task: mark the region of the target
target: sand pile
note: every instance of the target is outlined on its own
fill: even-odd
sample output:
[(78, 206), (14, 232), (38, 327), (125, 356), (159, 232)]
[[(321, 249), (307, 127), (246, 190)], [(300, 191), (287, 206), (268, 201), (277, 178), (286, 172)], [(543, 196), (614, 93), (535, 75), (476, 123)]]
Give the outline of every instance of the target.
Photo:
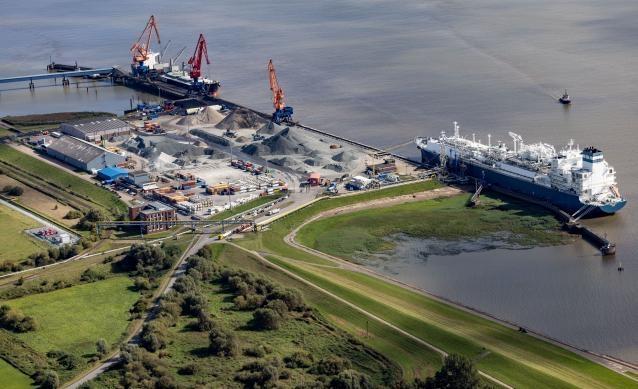
[(298, 163), (297, 162), (294, 158), (286, 156), (287, 157), (269, 159), (269, 162), (276, 165), (284, 167), (293, 168), (297, 168)]
[(267, 120), (258, 115), (253, 112), (243, 108), (238, 108), (233, 111), (220, 122), (216, 126), (215, 128), (233, 131), (239, 129), (261, 128), (265, 124), (267, 124)]
[(185, 159), (191, 159), (200, 156), (204, 154), (204, 149), (196, 146), (187, 142), (181, 142), (164, 137), (155, 140), (145, 139), (143, 137), (140, 143), (141, 148), (140, 151), (140, 155), (152, 161), (162, 154)]
[(217, 124), (221, 122), (225, 118), (224, 115), (212, 107), (208, 106), (203, 109), (197, 116), (197, 119), (203, 124)]
[(358, 159), (358, 158), (354, 152), (350, 151), (342, 151), (332, 157), (332, 160), (338, 162), (342, 162), (347, 163), (352, 162)]
[(235, 141), (238, 143), (245, 143), (249, 141), (250, 139), (248, 137), (244, 136), (240, 136), (235, 139)]
[(328, 164), (322, 167), (325, 169), (332, 170), (338, 172), (342, 172), (345, 170), (343, 166), (338, 164), (332, 163), (333, 164)]
[(202, 124), (202, 122), (195, 116), (186, 116), (181, 118), (175, 122), (176, 125), (185, 126), (194, 126)]
[(268, 122), (256, 131), (260, 135), (273, 135), (285, 129), (286, 127), (279, 125), (276, 124), (272, 122)]
[(175, 164), (176, 158), (166, 154), (160, 153), (156, 158), (152, 160), (150, 166), (151, 170), (155, 170), (159, 171), (170, 170), (178, 168), (178, 165)]
[(260, 156), (267, 155), (290, 155), (294, 154), (301, 155), (308, 155), (311, 151), (304, 146), (304, 141), (288, 128), (286, 128), (277, 134), (267, 139), (258, 144), (253, 144), (242, 147), (242, 150), (248, 154)]

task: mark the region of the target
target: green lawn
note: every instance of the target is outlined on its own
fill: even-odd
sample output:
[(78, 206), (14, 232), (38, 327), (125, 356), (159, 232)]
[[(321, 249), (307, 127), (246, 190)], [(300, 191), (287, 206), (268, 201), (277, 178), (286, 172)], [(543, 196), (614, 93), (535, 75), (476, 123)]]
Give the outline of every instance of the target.
[(131, 291), (132, 280), (123, 276), (49, 292), (7, 301), (8, 305), (22, 310), (24, 314), (34, 317), (39, 326), (35, 332), (14, 335), (39, 352), (45, 353), (51, 350), (60, 350), (79, 356), (95, 353), (95, 342), (102, 337), (111, 345), (121, 338), (128, 324), (129, 310), (139, 296), (138, 292)]
[(19, 389), (30, 388), (34, 386), (32, 380), (26, 375), (2, 359), (0, 359), (0, 388), (5, 389)]
[(561, 244), (566, 238), (565, 234), (560, 232), (562, 225), (551, 215), (538, 208), (530, 207), (519, 203), (483, 196), (481, 206), (474, 208), (466, 207), (467, 195), (463, 194), (454, 197), (413, 202), (382, 208), (374, 208), (343, 214), (321, 219), (304, 226), (297, 235), (297, 240), (304, 245), (333, 255), (352, 259), (355, 255), (359, 257), (393, 248), (395, 243), (383, 238), (399, 233), (418, 238), (436, 238), (448, 240), (483, 237), (498, 233), (507, 243), (521, 246), (550, 245)]
[(0, 137), (8, 136), (16, 134), (14, 132), (6, 128), (0, 127)]
[(115, 213), (127, 213), (127, 206), (115, 194), (103, 189), (96, 185), (50, 164), (39, 160), (26, 154), (14, 149), (7, 145), (0, 144), (0, 161), (8, 164), (31, 176), (38, 178), (48, 183), (73, 195), (79, 196), (88, 201), (92, 202), (96, 205), (101, 207), (108, 212)]
[[(450, 352), (458, 352), (477, 359), (478, 368), (518, 388), (557, 387), (578, 387), (615, 388), (638, 387), (638, 383), (569, 351), (458, 309), (428, 297), (373, 277), (336, 268), (332, 262), (286, 245), (283, 239), (290, 231), (307, 219), (325, 210), (372, 199), (426, 190), (428, 183), (418, 183), (374, 192), (367, 192), (357, 196), (345, 197), (320, 201), (272, 224), (270, 229), (260, 234), (249, 235), (237, 243), (250, 249), (276, 254), (268, 258), (302, 277), (327, 289), (339, 296), (370, 311), (409, 332)], [(328, 313), (333, 308), (328, 306)]]
[(45, 250), (47, 247), (46, 243), (41, 242), (25, 233), (24, 230), (37, 227), (41, 225), (34, 220), (18, 212), (3, 205), (0, 205), (0, 262), (6, 261), (11, 262), (18, 262), (25, 259), (28, 255)]

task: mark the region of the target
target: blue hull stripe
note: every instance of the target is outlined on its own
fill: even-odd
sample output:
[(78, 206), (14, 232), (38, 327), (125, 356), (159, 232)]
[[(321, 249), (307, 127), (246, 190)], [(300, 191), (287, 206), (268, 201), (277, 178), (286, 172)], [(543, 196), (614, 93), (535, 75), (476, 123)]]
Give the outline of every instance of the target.
[[(486, 183), (542, 200), (546, 201), (571, 214), (577, 211), (584, 205), (579, 199), (577, 195), (563, 192), (508, 175), (500, 172), (464, 161), (466, 175), (480, 180), (484, 179)], [(589, 216), (612, 214), (623, 208), (626, 203), (624, 200), (614, 205), (604, 205), (591, 212)], [(439, 161), (439, 155), (421, 149), (422, 163), (432, 165), (432, 162)], [(458, 165), (457, 161), (450, 161), (449, 166), (453, 171), (458, 171)]]

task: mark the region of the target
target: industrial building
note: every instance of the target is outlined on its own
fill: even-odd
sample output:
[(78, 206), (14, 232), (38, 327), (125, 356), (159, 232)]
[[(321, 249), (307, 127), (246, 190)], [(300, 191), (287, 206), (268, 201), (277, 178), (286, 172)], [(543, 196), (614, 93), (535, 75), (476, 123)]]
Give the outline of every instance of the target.
[(119, 119), (112, 117), (104, 117), (100, 118), (86, 119), (70, 122), (60, 124), (60, 130), (65, 134), (73, 136), (77, 138), (93, 142), (98, 141), (116, 136), (130, 134), (130, 126), (125, 122)]
[(48, 146), (43, 147), (48, 155), (79, 169), (89, 172), (94, 172), (109, 166), (113, 166), (126, 162), (126, 157), (112, 152), (88, 142), (69, 136), (64, 136), (54, 139)]
[(127, 169), (117, 167), (113, 167), (109, 166), (99, 170), (97, 175), (98, 179), (99, 179), (108, 183), (112, 182), (124, 177), (127, 177), (129, 173)]
[(154, 222), (168, 222), (177, 220), (175, 207), (173, 208), (160, 202), (155, 201), (145, 202), (129, 207), (129, 219), (134, 220), (152, 222), (142, 226), (142, 232), (146, 234), (159, 231), (165, 230), (176, 225), (173, 223), (151, 223)]
[(150, 182), (151, 182), (150, 176), (148, 172), (141, 170), (137, 170), (128, 173), (128, 177), (126, 179), (127, 181), (136, 186), (141, 188), (146, 184)]

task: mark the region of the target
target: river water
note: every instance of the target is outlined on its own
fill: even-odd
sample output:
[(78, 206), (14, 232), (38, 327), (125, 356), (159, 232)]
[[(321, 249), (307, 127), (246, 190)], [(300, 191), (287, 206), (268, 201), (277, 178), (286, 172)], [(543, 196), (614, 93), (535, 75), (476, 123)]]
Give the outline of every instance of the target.
[[(207, 35), (212, 64), (204, 71), (223, 82), (223, 97), (266, 111), (271, 109), (266, 69), (267, 59), (273, 57), (283, 87), (299, 121), (378, 146), (398, 145), (417, 135), (435, 135), (450, 128), (453, 120), (461, 122), (461, 132), (508, 141), (507, 131), (519, 132), (526, 140), (562, 144), (573, 138), (582, 146), (597, 145), (618, 171), (620, 187), (629, 202), (619, 215), (587, 222), (619, 244), (616, 259), (603, 260), (594, 249), (581, 241), (562, 247), (515, 250), (505, 249), (423, 258), (407, 250), (387, 272), (416, 285), (585, 348), (638, 362), (638, 270), (637, 209), (638, 73), (638, 4), (633, 0), (601, 1), (587, 0), (449, 1), (331, 0), (313, 1), (175, 1), (133, 2), (114, 0), (97, 6), (78, 0), (55, 1), (31, 0), (20, 2), (0, 1), (3, 12), (0, 28), (0, 76), (41, 73), (49, 60), (91, 66), (128, 65), (128, 49), (152, 12), (158, 19), (163, 44), (171, 40), (167, 55), (174, 55), (183, 45), (189, 47), (179, 61), (188, 59), (200, 31)], [(0, 85), (0, 114), (86, 109), (122, 111), (134, 100), (150, 98), (126, 89), (102, 84), (94, 89), (51, 87), (29, 91), (7, 84)], [(566, 87), (575, 103), (567, 110), (554, 101)], [(406, 155), (417, 156), (413, 147), (401, 150)], [(616, 269), (620, 261), (626, 270), (620, 274)]]

